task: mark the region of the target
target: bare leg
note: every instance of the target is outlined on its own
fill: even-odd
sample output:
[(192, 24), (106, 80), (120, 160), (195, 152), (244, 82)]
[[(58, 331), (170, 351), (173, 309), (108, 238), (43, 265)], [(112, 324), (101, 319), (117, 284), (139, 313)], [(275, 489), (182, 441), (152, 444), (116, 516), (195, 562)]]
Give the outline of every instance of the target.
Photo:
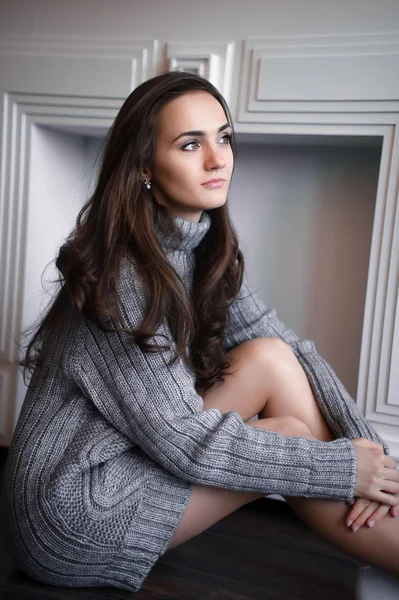
[(345, 502), (320, 499), (292, 497), (284, 496), (294, 511), (308, 526), (331, 544), (346, 554), (364, 563), (378, 568), (399, 579), (399, 521), (388, 516), (384, 517), (373, 529), (363, 526), (355, 533), (345, 525), (345, 520), (349, 510)]
[[(280, 431), (278, 417), (292, 416), (303, 422), (314, 437), (330, 442), (334, 437), (324, 420), (313, 394), (304, 371), (289, 347), (280, 342), (274, 346), (267, 340), (258, 339), (246, 342), (231, 352), (235, 373), (227, 377), (224, 384), (214, 386), (204, 394), (204, 410), (215, 407), (224, 412), (231, 410), (239, 412), (245, 422), (259, 413), (259, 420), (246, 423), (251, 426)], [(334, 546), (355, 559), (374, 566), (394, 576), (399, 578), (399, 520), (386, 516), (373, 529), (363, 526), (355, 533), (346, 527), (345, 518), (349, 511), (348, 505), (343, 501), (285, 496), (286, 500), (297, 514), (309, 527)], [(192, 498), (169, 548), (193, 537), (237, 508), (263, 495), (245, 493), (245, 497), (239, 492), (194, 486)], [(212, 510), (207, 523), (203, 522), (201, 503), (209, 495)], [(231, 499), (226, 505), (227, 498)]]
[[(346, 526), (346, 518), (350, 509), (344, 501), (310, 498), (283, 496), (297, 515), (313, 530), (341, 551), (360, 561), (374, 566), (394, 576), (399, 578), (399, 519), (394, 519), (388, 514), (372, 529), (364, 525), (356, 532)], [(271, 392), (264, 407), (259, 413), (259, 421), (248, 422), (248, 425), (263, 427), (262, 420), (282, 416), (294, 416), (302, 421), (317, 440), (330, 441), (336, 438), (327, 425), (316, 401), (303, 368), (288, 346), (286, 346), (286, 360), (275, 361), (279, 368), (271, 368), (267, 375), (271, 386)]]
[[(314, 531), (340, 550), (356, 559), (379, 568), (399, 579), (399, 519), (394, 519), (387, 514), (373, 529), (363, 525), (356, 533), (345, 525), (349, 509), (348, 505), (343, 501), (309, 498), (284, 496), (297, 515)], [(291, 415), (303, 420), (315, 438), (325, 441), (336, 439), (323, 418), (304, 371), (293, 353), (292, 360), (287, 360), (273, 375), (278, 394), (271, 397), (263, 410), (259, 413), (259, 418), (286, 415)]]

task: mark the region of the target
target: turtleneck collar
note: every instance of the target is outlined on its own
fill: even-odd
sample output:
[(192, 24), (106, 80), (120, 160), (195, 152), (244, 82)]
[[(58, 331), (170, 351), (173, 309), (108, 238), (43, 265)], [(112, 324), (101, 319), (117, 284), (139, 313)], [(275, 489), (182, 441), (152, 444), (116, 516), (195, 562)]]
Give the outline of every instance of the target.
[(158, 222), (155, 223), (155, 229), (162, 246), (168, 251), (179, 250), (189, 251), (197, 247), (209, 230), (211, 223), (211, 219), (209, 215), (206, 211), (202, 211), (199, 222), (193, 222), (187, 219), (174, 215), (174, 219), (181, 235), (181, 242), (175, 241), (171, 235), (161, 229)]

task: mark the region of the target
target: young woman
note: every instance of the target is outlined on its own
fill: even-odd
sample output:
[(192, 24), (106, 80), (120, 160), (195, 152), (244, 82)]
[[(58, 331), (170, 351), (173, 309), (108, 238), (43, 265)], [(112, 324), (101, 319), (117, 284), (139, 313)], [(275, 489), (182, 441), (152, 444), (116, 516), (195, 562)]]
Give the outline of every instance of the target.
[[(56, 263), (62, 276), (60, 290), (27, 349), (23, 366), (33, 373), (9, 453), (5, 477), (5, 511), (9, 544), (19, 568), (38, 580), (61, 586), (111, 586), (137, 591), (160, 555), (198, 534), (237, 508), (267, 494), (282, 494), (304, 522), (348, 555), (399, 576), (399, 521), (393, 518), (399, 499), (399, 473), (385, 443), (362, 416), (330, 366), (317, 353), (314, 343), (300, 340), (249, 289), (237, 237), (228, 215), (227, 194), (234, 167), (235, 146), (231, 116), (222, 95), (207, 81), (196, 75), (170, 72), (143, 83), (125, 101), (107, 138), (96, 190), (78, 216), (76, 228), (61, 248)], [(351, 509), (344, 500), (357, 499)], [(257, 414), (260, 420), (247, 422)], [(371, 529), (371, 520), (380, 521)]]

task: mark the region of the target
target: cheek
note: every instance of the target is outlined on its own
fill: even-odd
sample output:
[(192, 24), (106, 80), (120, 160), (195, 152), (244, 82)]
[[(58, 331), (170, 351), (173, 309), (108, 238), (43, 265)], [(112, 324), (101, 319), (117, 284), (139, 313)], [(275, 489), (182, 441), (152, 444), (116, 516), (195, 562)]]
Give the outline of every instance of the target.
[(185, 189), (190, 188), (200, 183), (198, 173), (193, 164), (188, 164), (188, 161), (181, 160), (179, 161), (167, 162), (159, 161), (155, 167), (156, 177), (159, 187), (163, 188), (167, 191), (172, 191), (176, 193)]
[(234, 166), (234, 157), (233, 152), (231, 146), (228, 151), (227, 150), (225, 158), (226, 162), (226, 167), (227, 167), (230, 174), (231, 174)]

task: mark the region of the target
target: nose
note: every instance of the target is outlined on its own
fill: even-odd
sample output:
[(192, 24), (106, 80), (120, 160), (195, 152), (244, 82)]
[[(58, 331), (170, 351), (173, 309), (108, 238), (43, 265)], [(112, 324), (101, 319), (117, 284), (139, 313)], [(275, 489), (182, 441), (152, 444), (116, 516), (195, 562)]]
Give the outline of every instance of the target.
[(205, 170), (220, 169), (224, 167), (226, 163), (222, 152), (220, 148), (209, 145), (206, 153), (204, 166)]

